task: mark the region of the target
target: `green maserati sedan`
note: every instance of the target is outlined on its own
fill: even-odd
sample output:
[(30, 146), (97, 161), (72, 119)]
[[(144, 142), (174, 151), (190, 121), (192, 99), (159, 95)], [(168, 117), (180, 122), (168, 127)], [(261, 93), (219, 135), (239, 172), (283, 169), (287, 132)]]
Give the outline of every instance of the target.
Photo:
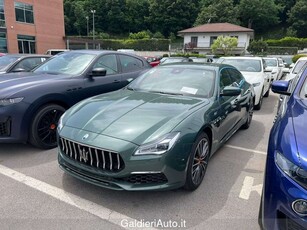
[(223, 64), (175, 63), (152, 68), (121, 90), (89, 98), (80, 102), (68, 110), (60, 119), (58, 126), (58, 159), (60, 168), (69, 174), (81, 180), (103, 187), (116, 190), (163, 190), (183, 187), (189, 190), (194, 190), (199, 187), (205, 175), (209, 160), (213, 153), (240, 128), (248, 129), (252, 119), (255, 94), (253, 88), (235, 67)]

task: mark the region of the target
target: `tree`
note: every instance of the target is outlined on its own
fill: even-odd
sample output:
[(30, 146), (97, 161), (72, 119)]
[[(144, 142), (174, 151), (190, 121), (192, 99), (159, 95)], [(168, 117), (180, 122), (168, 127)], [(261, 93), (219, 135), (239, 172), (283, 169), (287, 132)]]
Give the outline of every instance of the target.
[(238, 43), (238, 39), (234, 37), (224, 36), (218, 36), (218, 37), (214, 42), (211, 47), (213, 53), (216, 54), (219, 52), (217, 51), (222, 51), (222, 53), (225, 57), (226, 56), (230, 55), (233, 48), (237, 47)]
[(195, 25), (199, 25), (211, 22), (217, 23), (218, 22), (226, 22), (235, 24), (239, 24), (239, 19), (235, 16), (238, 15), (238, 8), (234, 5), (233, 0), (217, 0), (212, 3), (207, 1), (206, 2), (203, 6), (202, 5), (201, 11), (198, 15), (196, 21), (195, 20)]
[(126, 29), (130, 30), (127, 32), (132, 32), (134, 33), (140, 31), (146, 30), (148, 27), (145, 19), (149, 14), (149, 1), (147, 0), (137, 0), (139, 1), (133, 0), (126, 0), (126, 10), (125, 14), (127, 25), (122, 29)]
[(281, 6), (281, 10), (279, 14), (279, 17), (282, 24), (283, 22), (283, 24), (287, 22), (288, 18), (288, 13), (295, 4), (296, 2), (296, 0), (275, 0), (275, 3)]
[(160, 31), (167, 38), (171, 32), (176, 33), (180, 30), (188, 28), (192, 26), (197, 16), (199, 10), (198, 5), (198, 0), (179, 0), (175, 1), (171, 0), (149, 0), (150, 4), (149, 7), (149, 16), (147, 17), (147, 21), (148, 25), (152, 28), (150, 30), (154, 32)]
[(274, 3), (274, 0), (252, 0), (254, 1), (246, 0), (241, 0), (239, 4), (239, 15), (241, 16), (241, 20), (243, 24), (244, 25), (249, 27), (247, 28), (252, 28), (257, 31), (264, 31), (273, 26), (278, 24), (279, 20), (278, 15), (281, 10), (281, 6), (278, 5)]
[(307, 37), (307, 7), (306, 0), (298, 0), (289, 13), (289, 17), (288, 21), (291, 25), (289, 29), (295, 32), (296, 36), (301, 37)]

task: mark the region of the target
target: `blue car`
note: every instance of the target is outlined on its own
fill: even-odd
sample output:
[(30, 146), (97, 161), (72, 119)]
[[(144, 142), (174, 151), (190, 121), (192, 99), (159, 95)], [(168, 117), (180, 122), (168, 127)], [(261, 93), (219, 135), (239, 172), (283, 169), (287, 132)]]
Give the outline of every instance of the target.
[(271, 130), (269, 141), (262, 197), (259, 212), (259, 223), (262, 229), (266, 229), (270, 230), (279, 229), (285, 230), (292, 229), (298, 230), (303, 229), (307, 229), (307, 67), (302, 72), (290, 81), (274, 81), (272, 85), (272, 91), (281, 94), (279, 106), (275, 122)]

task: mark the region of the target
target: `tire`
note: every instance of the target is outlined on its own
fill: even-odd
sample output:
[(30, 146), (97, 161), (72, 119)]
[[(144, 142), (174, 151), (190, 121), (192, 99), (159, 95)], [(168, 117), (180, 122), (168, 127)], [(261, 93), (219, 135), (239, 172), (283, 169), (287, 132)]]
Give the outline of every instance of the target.
[(57, 146), (56, 137), (56, 133), (58, 121), (61, 115), (65, 112), (65, 108), (59, 105), (55, 104), (49, 104), (40, 108), (34, 116), (30, 127), (29, 142), (36, 147), (43, 149), (49, 149), (53, 148)]
[(269, 88), (265, 94), (264, 93), (264, 97), (269, 97), (270, 91), (270, 86)]
[(252, 119), (253, 115), (253, 111), (254, 107), (253, 99), (252, 99), (249, 106), (247, 113), (246, 117), (247, 115), (246, 121), (242, 126), (241, 128), (244, 129), (248, 129), (250, 126)]
[(260, 110), (262, 106), (263, 98), (263, 88), (260, 96), (260, 99), (257, 105), (254, 106), (255, 111), (256, 110)]
[(188, 166), (187, 170), (186, 181), (184, 187), (187, 190), (193, 191), (197, 189), (203, 180), (204, 177), (207, 169), (208, 163), (210, 156), (210, 141), (207, 134), (205, 133), (201, 133), (197, 138), (193, 145), (188, 162)]

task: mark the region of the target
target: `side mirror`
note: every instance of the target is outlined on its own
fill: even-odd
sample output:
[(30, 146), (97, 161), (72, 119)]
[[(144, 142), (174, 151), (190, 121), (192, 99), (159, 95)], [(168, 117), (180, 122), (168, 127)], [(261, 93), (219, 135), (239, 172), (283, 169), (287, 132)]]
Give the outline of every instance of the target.
[(265, 73), (271, 73), (272, 71), (272, 69), (266, 68), (264, 70)]
[(21, 68), (17, 68), (15, 69), (14, 69), (11, 71), (15, 73), (20, 72), (27, 72), (25, 69)]
[(238, 87), (230, 86), (226, 86), (222, 91), (220, 94), (220, 96), (237, 96), (241, 94), (241, 89)]
[(274, 93), (276, 93), (284, 95), (290, 95), (289, 91), (288, 93), (289, 81), (279, 80), (277, 81), (273, 81), (271, 88)]
[(290, 73), (290, 69), (288, 68), (284, 68), (283, 67), (282, 72), (286, 74)]
[(90, 75), (90, 76), (95, 77), (97, 77), (106, 76), (107, 70), (104, 68), (96, 68), (94, 69), (93, 69)]

